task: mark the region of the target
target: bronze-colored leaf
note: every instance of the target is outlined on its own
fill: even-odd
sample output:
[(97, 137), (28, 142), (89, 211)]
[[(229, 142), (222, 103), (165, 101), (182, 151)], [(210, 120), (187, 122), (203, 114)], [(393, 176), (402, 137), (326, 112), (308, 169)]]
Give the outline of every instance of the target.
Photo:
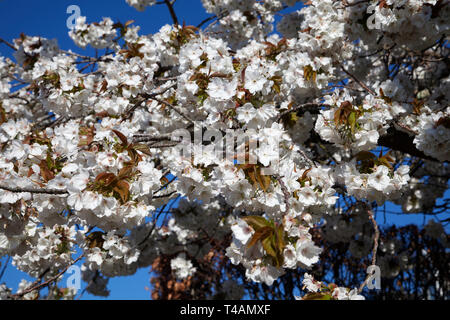
[(109, 186), (115, 182), (117, 177), (116, 178), (115, 174), (106, 172), (101, 172), (103, 173), (98, 174), (95, 180), (96, 185), (97, 184), (101, 184), (104, 186)]
[(104, 81), (103, 79), (102, 85), (100, 91), (101, 92), (105, 92), (107, 89), (108, 83), (106, 79)]
[(128, 146), (128, 141), (126, 137), (120, 132), (116, 130), (112, 129), (112, 130), (118, 137), (121, 141), (123, 146)]
[(307, 174), (313, 169), (311, 168), (307, 169), (303, 172), (301, 179), (303, 181), (305, 181), (307, 178)]
[(359, 153), (355, 155), (355, 158), (359, 161), (372, 160), (376, 158), (376, 156), (372, 153), (368, 151), (360, 151)]
[(276, 240), (276, 247), (277, 247), (279, 252), (283, 253), (284, 250), (286, 245), (285, 237), (284, 226), (282, 225), (278, 225), (276, 228), (275, 236)]
[(48, 162), (45, 160), (41, 160), (39, 167), (40, 167), (40, 174), (44, 181), (47, 182), (55, 177), (54, 173), (50, 170), (48, 166)]
[(273, 228), (271, 227), (267, 227), (267, 226), (255, 231), (255, 232), (252, 237), (248, 242), (246, 246), (248, 248), (249, 248), (255, 245), (258, 241), (262, 241), (266, 238), (271, 236), (273, 233)]
[(304, 75), (305, 80), (315, 82), (316, 80), (317, 72), (313, 70), (312, 66), (308, 65), (303, 68), (304, 73), (303, 77)]
[(120, 170), (118, 175), (118, 179), (122, 180), (130, 177), (133, 170), (133, 167), (129, 165), (125, 166)]
[(261, 171), (258, 169), (255, 173), (256, 178), (261, 189), (265, 192), (267, 192), (268, 187), (270, 186), (270, 182), (271, 182), (270, 176), (262, 175), (261, 176)]
[(114, 191), (118, 193), (121, 199), (122, 203), (126, 203), (128, 201), (129, 197), (129, 184), (124, 180), (119, 180), (115, 185), (113, 189)]
[(251, 227), (256, 231), (260, 230), (262, 228), (271, 226), (270, 222), (265, 219), (264, 217), (258, 216), (246, 216), (241, 218), (243, 220)]
[(149, 146), (145, 144), (140, 143), (138, 144), (134, 144), (132, 148), (143, 153), (149, 156), (153, 155), (151, 154)]
[(86, 240), (89, 248), (93, 248), (95, 247), (102, 248), (104, 241), (103, 237), (104, 233), (100, 231), (95, 231), (86, 236)]

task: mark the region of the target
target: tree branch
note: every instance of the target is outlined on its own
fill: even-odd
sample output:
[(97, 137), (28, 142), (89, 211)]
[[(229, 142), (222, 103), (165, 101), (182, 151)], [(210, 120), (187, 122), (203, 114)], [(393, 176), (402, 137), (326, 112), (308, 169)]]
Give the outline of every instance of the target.
[(121, 121), (124, 121), (131, 118), (135, 110), (145, 102), (145, 99), (151, 99), (159, 95), (161, 95), (173, 88), (177, 85), (176, 83), (172, 85), (168, 87), (167, 87), (160, 91), (148, 94), (141, 94), (142, 98), (140, 99), (130, 108), (123, 114), (123, 120)]
[(186, 115), (177, 107), (165, 101), (155, 97), (148, 97), (151, 99), (157, 101), (162, 104), (163, 104), (176, 112), (186, 120), (191, 123), (194, 124), (196, 123)]
[(426, 155), (421, 151), (417, 149), (413, 142), (414, 141), (414, 137), (405, 132), (398, 130), (391, 126), (387, 131), (387, 134), (380, 137), (378, 141), (378, 145), (390, 148), (391, 149), (405, 153), (424, 159), (439, 162), (438, 160), (432, 157)]
[(66, 195), (69, 193), (65, 190), (51, 189), (44, 188), (40, 189), (30, 188), (25, 188), (11, 187), (3, 185), (0, 185), (0, 189), (1, 189), (15, 193), (21, 193), (26, 192), (40, 194), (64, 195)]
[(170, 1), (171, 0), (164, 0), (164, 1), (168, 8), (173, 21), (175, 25), (178, 25), (178, 19), (176, 15), (175, 11), (173, 7), (173, 3), (175, 3)]
[(15, 51), (17, 51), (17, 48), (12, 44), (5, 40), (1, 38), (0, 39), (0, 43), (4, 43), (5, 44), (9, 47)]
[(60, 271), (57, 275), (42, 283), (37, 285), (33, 285), (30, 287), (19, 293), (13, 295), (11, 296), (15, 299), (20, 298), (29, 293), (33, 291), (38, 290), (45, 287), (49, 285), (53, 282), (55, 281), (68, 270), (68, 268), (78, 262), (84, 255), (85, 254), (82, 254), (76, 259)]
[(321, 106), (327, 107), (331, 107), (330, 106), (326, 104), (314, 103), (306, 103), (291, 108), (291, 109), (283, 111), (276, 117), (274, 119), (275, 122), (279, 122), (283, 117), (293, 112), (298, 112), (296, 111), (302, 110), (303, 112), (310, 111), (319, 111)]
[(352, 74), (348, 71), (341, 65), (340, 65), (343, 71), (348, 75), (363, 88), (368, 91), (371, 95), (376, 96), (378, 95), (371, 89), (361, 81), (358, 79)]

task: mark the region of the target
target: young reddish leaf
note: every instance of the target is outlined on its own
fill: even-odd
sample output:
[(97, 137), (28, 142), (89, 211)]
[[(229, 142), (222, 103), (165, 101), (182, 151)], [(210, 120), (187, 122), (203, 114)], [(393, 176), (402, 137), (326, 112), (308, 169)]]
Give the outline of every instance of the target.
[(161, 178), (160, 181), (162, 185), (167, 185), (165, 184), (169, 183), (169, 179), (168, 178), (164, 176), (164, 177)]
[(387, 167), (391, 170), (393, 170), (393, 167), (385, 157), (381, 157), (380, 159), (379, 157), (377, 162), (381, 165), (383, 165)]
[(123, 146), (128, 146), (128, 142), (126, 137), (120, 132), (116, 130), (112, 129), (112, 130), (118, 137), (121, 141)]
[(442, 117), (435, 123), (435, 127), (439, 126), (440, 125), (444, 126), (445, 128), (450, 129), (450, 117), (448, 116), (446, 117)]
[(106, 186), (108, 186), (112, 184), (116, 179), (116, 178), (115, 174), (106, 172), (101, 172), (103, 173), (98, 174), (95, 180), (95, 183), (102, 183)]
[(41, 176), (45, 182), (47, 182), (55, 177), (52, 171), (48, 168), (48, 164), (46, 160), (41, 160), (39, 167), (40, 167), (40, 172)]
[(304, 76), (305, 80), (315, 82), (316, 80), (317, 72), (313, 70), (312, 66), (308, 65), (306, 66), (305, 66), (303, 70), (304, 74)]
[(254, 187), (257, 188), (258, 181), (257, 181), (255, 169), (251, 170), (248, 170), (247, 173)]
[(123, 179), (129, 178), (132, 172), (133, 168), (132, 166), (128, 165), (126, 166), (125, 166), (120, 170), (118, 175), (118, 179), (122, 180)]
[(303, 181), (307, 179), (307, 174), (313, 169), (311, 168), (307, 169), (303, 172), (301, 179)]
[(139, 151), (149, 156), (153, 155), (151, 154), (149, 146), (145, 144), (134, 144), (133, 147), (134, 150)]

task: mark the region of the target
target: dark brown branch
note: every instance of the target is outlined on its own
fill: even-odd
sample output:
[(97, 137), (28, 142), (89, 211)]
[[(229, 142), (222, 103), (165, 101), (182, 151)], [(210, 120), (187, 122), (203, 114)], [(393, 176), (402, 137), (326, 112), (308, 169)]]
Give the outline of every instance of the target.
[(5, 263), (3, 268), (2, 269), (0, 273), (0, 280), (1, 280), (7, 268), (11, 258), (11, 256), (8, 256), (8, 257)]
[(168, 8), (173, 21), (175, 25), (179, 25), (177, 16), (174, 9), (173, 4), (174, 3), (169, 0), (164, 0), (164, 1)]
[(142, 142), (155, 142), (168, 141), (172, 141), (171, 135), (167, 135), (154, 136), (148, 135), (134, 135), (133, 137), (133, 141), (137, 143)]
[(409, 154), (409, 155), (432, 161), (439, 161), (436, 159), (426, 155), (421, 151), (416, 148), (413, 142), (414, 141), (414, 137), (405, 132), (397, 130), (393, 127), (390, 127), (385, 135), (381, 136), (378, 141), (378, 145), (382, 146), (387, 147), (394, 150)]
[(217, 18), (217, 15), (212, 15), (214, 16), (211, 16), (205, 19), (196, 26), (199, 29), (205, 24), (210, 21), (215, 20), (213, 19)]
[(12, 44), (5, 40), (1, 38), (0, 39), (0, 43), (4, 43), (5, 44), (9, 47), (15, 51), (17, 51), (17, 48)]
[(25, 188), (11, 187), (3, 185), (0, 185), (0, 189), (1, 189), (16, 193), (21, 193), (26, 192), (40, 194), (64, 195), (68, 195), (68, 192), (64, 190), (51, 189), (43, 188), (39, 189), (31, 188)]
[(309, 111), (315, 113), (319, 113), (321, 105), (322, 106), (326, 107), (330, 107), (330, 106), (326, 104), (314, 103), (306, 103), (291, 108), (291, 109), (281, 112), (274, 120), (275, 122), (279, 122), (283, 117), (293, 112), (296, 112), (300, 110), (304, 112)]
[(361, 81), (354, 76), (354, 75), (349, 72), (341, 65), (340, 65), (343, 71), (349, 76), (363, 88), (368, 91), (371, 95), (376, 96), (378, 95), (371, 89)]

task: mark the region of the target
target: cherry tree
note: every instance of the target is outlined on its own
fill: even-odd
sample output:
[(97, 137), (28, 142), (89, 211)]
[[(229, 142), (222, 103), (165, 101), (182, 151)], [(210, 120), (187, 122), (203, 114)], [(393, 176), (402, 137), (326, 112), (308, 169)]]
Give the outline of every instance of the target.
[[(12, 42), (0, 40), (13, 51), (14, 59), (0, 58), (0, 257), (9, 257), (13, 266), (35, 278), (35, 282), (21, 281), (17, 293), (1, 283), (0, 299), (41, 299), (45, 287), (49, 298), (73, 299), (81, 293), (59, 281), (71, 265), (81, 265), (81, 277), (89, 294), (108, 296), (108, 278), (134, 274), (139, 268), (152, 268), (153, 299), (255, 298), (304, 299), (364, 299), (377, 293), (366, 290), (375, 276), (366, 267), (380, 271), (386, 285), (381, 291), (385, 298), (448, 298), (448, 236), (442, 223), (448, 222), (450, 202), (445, 196), (450, 176), (449, 37), (450, 8), (448, 0), (305, 0), (300, 10), (283, 13), (301, 0), (201, 0), (210, 17), (195, 26), (185, 25), (177, 14), (175, 1), (126, 0), (140, 12), (154, 5), (166, 5), (173, 20), (154, 34), (143, 35), (133, 21), (123, 23), (106, 18), (90, 23), (80, 16), (69, 34), (79, 48), (93, 47), (103, 53), (94, 57), (61, 49), (55, 40), (23, 34)], [(388, 202), (401, 206), (402, 214), (419, 213), (436, 216), (425, 227), (379, 228), (375, 216)], [(389, 280), (402, 275), (403, 287)]]

